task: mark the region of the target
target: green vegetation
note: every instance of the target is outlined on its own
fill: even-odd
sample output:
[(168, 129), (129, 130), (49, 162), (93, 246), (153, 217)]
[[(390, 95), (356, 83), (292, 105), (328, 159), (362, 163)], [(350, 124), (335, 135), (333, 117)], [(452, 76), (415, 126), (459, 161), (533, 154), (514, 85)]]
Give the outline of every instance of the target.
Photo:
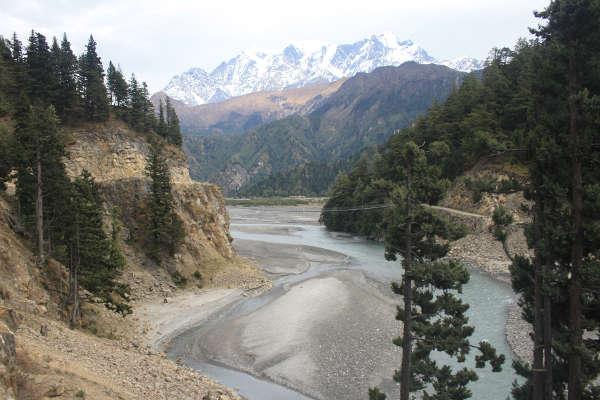
[[(495, 371), (500, 371), (504, 360), (504, 355), (497, 356), (494, 347), (483, 341), (477, 346), (472, 346), (468, 339), (475, 329), (467, 325), (468, 319), (465, 314), (469, 307), (456, 296), (469, 279), (469, 272), (455, 261), (445, 262), (439, 260), (450, 250), (447, 242), (442, 243), (438, 239), (454, 239), (453, 231), (447, 222), (422, 205), (438, 187), (441, 171), (428, 165), (424, 150), (409, 140), (398, 153), (400, 168), (396, 171), (401, 181), (395, 188), (392, 194), (393, 207), (385, 220), (385, 256), (387, 260), (397, 260), (397, 255), (401, 255), (404, 271), (401, 284), (393, 283), (392, 288), (395, 293), (403, 296), (403, 306), (399, 307), (396, 318), (403, 322), (403, 335), (394, 340), (394, 344), (402, 347), (402, 367), (393, 377), (400, 384), (400, 400), (408, 400), (411, 393), (421, 393), (424, 398), (464, 400), (472, 396), (466, 385), (477, 379), (476, 373), (466, 368), (454, 372), (448, 365), (439, 366), (430, 357), (432, 351), (444, 352), (463, 363), (472, 347), (477, 347), (482, 353), (476, 357), (476, 366), (481, 369), (488, 361)], [(370, 393), (371, 398), (385, 399), (384, 395), (374, 389)]]
[(170, 171), (166, 161), (159, 147), (153, 144), (146, 160), (145, 174), (151, 179), (150, 192), (145, 201), (145, 208), (146, 212), (145, 219), (142, 225), (144, 229), (145, 248), (148, 255), (156, 261), (160, 261), (165, 253), (173, 256), (178, 248), (183, 242), (185, 235), (183, 223), (174, 210), (174, 201), (171, 189)]
[[(434, 103), (427, 114), (417, 119), (412, 126), (392, 136), (371, 159), (361, 159), (351, 171), (338, 177), (331, 191), (330, 199), (325, 208), (333, 208), (385, 203), (390, 200), (392, 191), (400, 179), (397, 172), (400, 167), (401, 149), (409, 140), (422, 145), (430, 168), (440, 173), (441, 179), (430, 190), (425, 201), (434, 204), (442, 198), (450, 182), (472, 167), (482, 158), (494, 159), (508, 165), (525, 163), (526, 138), (522, 135), (528, 125), (527, 98), (523, 93), (522, 76), (528, 72), (528, 56), (533, 50), (534, 44), (520, 42), (516, 52), (506, 49), (494, 50), (481, 79), (475, 74), (466, 75), (462, 85), (450, 94), (444, 104)], [(382, 221), (385, 215), (384, 210), (372, 210), (367, 212), (347, 213), (337, 215), (323, 214), (321, 219), (329, 229), (349, 231), (373, 237), (383, 237)], [(469, 184), (476, 200), (485, 191), (496, 191), (512, 184), (481, 180), (474, 180)]]
[(257, 197), (290, 196), (296, 195), (307, 196), (323, 196), (327, 195), (329, 188), (335, 180), (335, 177), (341, 172), (347, 172), (350, 167), (357, 161), (357, 157), (353, 157), (327, 163), (315, 162), (309, 162), (300, 166), (287, 171), (283, 171), (245, 186), (239, 191), (239, 195), (243, 197)]
[(507, 237), (507, 235), (504, 228), (512, 223), (514, 218), (512, 214), (502, 206), (498, 206), (494, 211), (492, 217), (494, 224), (494, 236), (498, 241), (505, 242)]
[(182, 142), (178, 118), (173, 108), (167, 103), (166, 130), (161, 125), (155, 114), (145, 81), (139, 84), (133, 73), (129, 84), (125, 81), (122, 72), (109, 62), (105, 85), (105, 74), (101, 60), (97, 53), (97, 44), (91, 35), (88, 41), (85, 52), (78, 58), (72, 52), (69, 42), (65, 34), (60, 44), (55, 37), (50, 48), (45, 36), (32, 30), (24, 54), (22, 44), (15, 34), (11, 40), (0, 37), (0, 72), (2, 79), (0, 86), (0, 116), (16, 117), (31, 105), (45, 107), (52, 105), (59, 120), (64, 124), (72, 124), (84, 122), (106, 122), (112, 114), (124, 120), (133, 128), (141, 132), (156, 132), (169, 143), (180, 147)]
[(183, 276), (179, 271), (175, 271), (171, 276), (171, 278), (174, 284), (179, 287), (185, 287), (188, 281), (188, 279)]
[(471, 191), (472, 195), (472, 199), (474, 203), (478, 203), (482, 198), (484, 193), (513, 193), (524, 189), (523, 187), (515, 176), (512, 176), (508, 179), (503, 179), (498, 182), (498, 179), (490, 175), (485, 176), (477, 179), (465, 178), (465, 184), (467, 189)]

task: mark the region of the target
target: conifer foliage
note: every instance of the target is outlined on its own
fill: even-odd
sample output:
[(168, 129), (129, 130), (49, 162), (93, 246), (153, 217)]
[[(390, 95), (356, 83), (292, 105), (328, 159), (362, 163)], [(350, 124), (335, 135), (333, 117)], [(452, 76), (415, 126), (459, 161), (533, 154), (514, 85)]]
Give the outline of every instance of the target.
[[(115, 279), (124, 265), (118, 242), (114, 236), (110, 241), (103, 230), (102, 200), (99, 188), (89, 173), (85, 169), (81, 175), (75, 178), (71, 186), (70, 208), (72, 221), (68, 228), (67, 236), (68, 252), (67, 264), (69, 268), (69, 292), (68, 301), (71, 306), (70, 322), (73, 327), (77, 324), (79, 312), (78, 288), (80, 284), (89, 291), (106, 298), (115, 285)], [(113, 230), (117, 221), (113, 220)]]
[[(400, 400), (408, 400), (411, 393), (422, 392), (423, 398), (463, 400), (472, 397), (467, 383), (477, 379), (475, 372), (466, 367), (454, 373), (449, 366), (440, 366), (430, 358), (432, 350), (443, 352), (463, 363), (472, 347), (478, 348), (482, 354), (476, 356), (476, 366), (481, 369), (488, 361), (492, 366), (493, 371), (500, 371), (505, 355), (497, 355), (495, 349), (483, 341), (477, 346), (470, 345), (469, 338), (475, 329), (468, 324), (465, 313), (470, 307), (455, 296), (469, 280), (468, 271), (456, 262), (444, 262), (439, 260), (449, 251), (448, 245), (440, 243), (439, 239), (456, 239), (456, 234), (447, 222), (421, 205), (439, 179), (440, 170), (428, 165), (424, 150), (409, 140), (401, 150), (403, 168), (398, 172), (402, 177), (403, 183), (395, 188), (392, 195), (394, 207), (386, 219), (385, 256), (387, 260), (396, 260), (400, 254), (404, 271), (401, 284), (394, 283), (392, 287), (394, 292), (403, 296), (403, 306), (398, 308), (397, 319), (403, 322), (403, 335), (394, 340), (394, 344), (402, 347), (402, 364), (400, 370), (396, 371), (394, 378), (401, 386)], [(371, 399), (385, 399), (384, 395), (373, 388), (370, 392)]]
[(150, 191), (145, 203), (147, 215), (145, 223), (146, 229), (146, 238), (149, 248), (148, 254), (154, 259), (158, 261), (164, 258), (165, 253), (172, 256), (176, 251), (183, 241), (184, 236), (183, 223), (174, 210), (174, 201), (171, 189), (170, 175), (169, 168), (160, 148), (156, 145), (153, 145), (146, 159), (146, 175), (151, 179), (150, 186)]
[(32, 31), (25, 50), (16, 35), (10, 41), (0, 37), (0, 74), (2, 78), (0, 85), (0, 113), (25, 109), (31, 104), (47, 106), (52, 104), (58, 117), (62, 123), (71, 124), (88, 121), (99, 122), (106, 122), (111, 114), (124, 120), (132, 127), (141, 132), (155, 132), (167, 142), (180, 148), (182, 141), (178, 117), (168, 98), (162, 125), (155, 114), (146, 82), (139, 82), (132, 73), (130, 82), (126, 81), (121, 70), (110, 61), (105, 75), (103, 64), (97, 52), (97, 44), (91, 34), (84, 53), (77, 58), (72, 51), (70, 43), (65, 33), (60, 44), (55, 36), (50, 47), (45, 36), (38, 32)]
[(107, 120), (109, 115), (109, 107), (107, 95), (107, 90), (104, 81), (104, 71), (102, 63), (96, 51), (96, 42), (91, 34), (88, 43), (86, 46), (86, 52), (80, 57), (79, 62), (80, 89), (85, 113), (90, 120), (99, 122)]

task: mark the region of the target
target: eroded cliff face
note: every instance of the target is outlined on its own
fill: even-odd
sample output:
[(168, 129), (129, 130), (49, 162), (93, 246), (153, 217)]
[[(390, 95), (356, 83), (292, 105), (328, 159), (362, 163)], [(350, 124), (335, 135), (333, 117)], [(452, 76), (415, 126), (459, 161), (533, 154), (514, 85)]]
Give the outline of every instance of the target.
[(136, 217), (149, 188), (149, 180), (144, 174), (145, 160), (150, 148), (148, 141), (141, 135), (132, 131), (120, 122), (114, 121), (105, 125), (84, 127), (71, 132), (72, 142), (67, 149), (69, 156), (65, 163), (69, 174), (76, 177), (84, 168), (92, 175), (102, 188), (107, 214), (116, 206), (123, 225), (122, 239), (128, 266), (123, 278), (135, 289), (140, 288), (140, 295), (151, 286), (153, 290), (167, 293), (175, 289), (165, 271), (172, 275), (177, 272), (189, 280), (204, 285), (209, 284), (217, 270), (236, 258), (229, 232), (229, 222), (224, 199), (219, 189), (211, 184), (191, 181), (185, 157), (178, 149), (168, 145), (164, 150), (170, 170), (176, 211), (183, 221), (186, 234), (185, 241), (173, 258), (167, 258), (158, 266), (143, 257), (143, 249), (137, 249), (127, 240), (135, 236), (135, 230), (140, 228)]
[[(149, 151), (149, 143), (139, 133), (135, 133), (121, 121), (111, 121), (110, 123), (89, 125), (69, 132), (73, 142), (68, 147), (69, 157), (66, 163), (67, 172), (71, 176), (78, 176), (84, 168), (93, 176), (97, 182), (102, 182), (128, 178), (137, 178), (144, 179), (145, 158)], [(167, 146), (164, 151), (167, 158), (170, 169), (172, 181), (176, 183), (191, 183), (189, 172), (185, 157), (179, 150), (171, 146)]]

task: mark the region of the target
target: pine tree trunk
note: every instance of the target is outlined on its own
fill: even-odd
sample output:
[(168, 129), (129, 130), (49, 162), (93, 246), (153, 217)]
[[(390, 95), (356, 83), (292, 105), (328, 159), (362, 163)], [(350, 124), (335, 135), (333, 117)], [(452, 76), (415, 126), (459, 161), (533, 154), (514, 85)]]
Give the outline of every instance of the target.
[(406, 256), (404, 264), (403, 290), (404, 302), (403, 333), (402, 361), (401, 372), (401, 384), (400, 400), (409, 400), (411, 376), (412, 338), (412, 312), (412, 280), (410, 277), (412, 265), (412, 254), (411, 227), (412, 223), (411, 208), (411, 166), (409, 165), (407, 169), (407, 198), (406, 202), (407, 216), (406, 239)]
[(543, 295), (544, 307), (544, 359), (545, 377), (544, 386), (545, 390), (544, 397), (545, 400), (552, 400), (553, 388), (552, 358), (551, 354), (552, 350), (552, 342), (551, 319), (551, 304), (549, 295)]
[[(542, 292), (542, 276), (543, 272), (542, 268), (543, 260), (543, 256), (540, 252), (536, 250), (535, 259), (534, 305), (534, 338), (533, 361), (533, 393), (532, 400), (544, 400), (544, 377), (543, 352), (544, 348), (543, 343), (543, 321), (544, 323)], [(543, 209), (542, 202), (538, 194), (536, 198), (535, 228), (537, 240), (541, 239), (541, 228)]]
[(79, 226), (78, 215), (76, 212), (75, 218), (76, 236), (75, 249), (71, 248), (71, 262), (69, 272), (69, 295), (71, 304), (72, 304), (70, 320), (70, 326), (72, 330), (77, 326), (79, 315), (80, 307), (78, 293), (78, 272), (80, 261), (80, 243)]
[(42, 265), (44, 261), (44, 254), (43, 219), (43, 209), (42, 186), (42, 172), (40, 148), (39, 137), (36, 149), (36, 190), (35, 207), (36, 229), (36, 238), (38, 261)]
[(582, 343), (581, 298), (582, 286), (580, 273), (583, 257), (583, 233), (582, 229), (583, 195), (582, 166), (579, 154), (579, 140), (577, 128), (577, 122), (578, 108), (576, 102), (577, 85), (575, 51), (576, 43), (574, 39), (570, 37), (569, 44), (569, 68), (568, 72), (569, 116), (569, 133), (572, 149), (572, 230), (574, 237), (572, 248), (571, 271), (571, 279), (569, 283), (569, 324), (570, 346), (569, 353), (568, 400), (580, 400), (582, 393), (581, 377), (582, 371), (582, 363), (580, 353)]

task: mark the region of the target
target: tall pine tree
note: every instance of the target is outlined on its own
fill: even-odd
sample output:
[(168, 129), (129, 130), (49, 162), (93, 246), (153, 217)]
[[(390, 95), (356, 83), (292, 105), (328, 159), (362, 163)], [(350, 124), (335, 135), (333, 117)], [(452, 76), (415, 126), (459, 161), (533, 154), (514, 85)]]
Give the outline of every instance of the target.
[(91, 34), (88, 43), (86, 46), (86, 51), (79, 59), (79, 67), (80, 89), (85, 115), (89, 120), (102, 122), (107, 120), (109, 115), (109, 107), (106, 87), (104, 81), (104, 71), (101, 60), (96, 51), (96, 42)]
[[(472, 397), (467, 383), (477, 379), (475, 372), (467, 368), (454, 372), (447, 366), (439, 366), (430, 357), (433, 351), (443, 352), (463, 363), (472, 347), (478, 348), (482, 354), (475, 356), (477, 368), (483, 367), (489, 361), (494, 371), (500, 371), (505, 357), (497, 354), (492, 346), (484, 342), (474, 347), (468, 341), (475, 328), (467, 325), (469, 319), (464, 315), (469, 306), (455, 296), (469, 280), (468, 271), (456, 262), (443, 262), (439, 260), (448, 252), (448, 245), (439, 242), (439, 238), (450, 239), (455, 234), (446, 222), (421, 205), (428, 200), (431, 185), (436, 186), (440, 173), (439, 168), (428, 165), (425, 152), (410, 140), (400, 149), (404, 168), (399, 172), (403, 177), (404, 184), (395, 189), (392, 196), (394, 208), (386, 220), (387, 230), (385, 238), (386, 248), (385, 257), (389, 260), (396, 260), (401, 255), (404, 272), (401, 284), (393, 284), (394, 292), (403, 296), (403, 306), (398, 308), (397, 319), (403, 322), (403, 335), (394, 340), (394, 344), (402, 347), (402, 365), (393, 378), (400, 384), (400, 400), (408, 400), (411, 393), (421, 392), (424, 398), (441, 400), (445, 399), (462, 400)], [(385, 395), (373, 388), (370, 392), (370, 399), (385, 400)], [(439, 145), (432, 145), (429, 151), (439, 151)]]
[(163, 258), (164, 253), (172, 256), (183, 241), (184, 237), (183, 223), (174, 210), (174, 199), (171, 191), (170, 172), (166, 160), (162, 154), (161, 148), (155, 143), (151, 148), (146, 160), (146, 166), (145, 171), (147, 176), (151, 179), (150, 186), (150, 192), (146, 200), (147, 216), (148, 220), (146, 221), (147, 231), (147, 240), (149, 247), (149, 255), (154, 259), (158, 261)]
[(178, 147), (180, 147), (182, 143), (182, 139), (178, 117), (170, 101), (169, 96), (166, 99), (166, 112), (167, 134), (167, 139), (168, 143), (172, 144)]

